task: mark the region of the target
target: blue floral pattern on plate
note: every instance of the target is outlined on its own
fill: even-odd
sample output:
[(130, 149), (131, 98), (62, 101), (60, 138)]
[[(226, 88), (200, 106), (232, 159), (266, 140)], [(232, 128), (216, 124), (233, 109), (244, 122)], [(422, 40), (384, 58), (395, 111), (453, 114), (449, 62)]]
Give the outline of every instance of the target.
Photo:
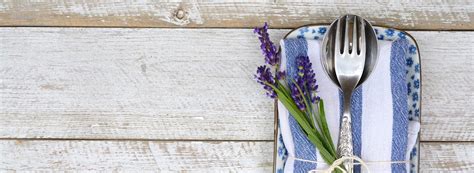
[[(374, 27), (378, 40), (393, 41), (400, 39), (407, 39), (410, 44), (408, 51), (409, 55), (406, 60), (406, 78), (408, 89), (408, 99), (409, 111), (409, 120), (420, 121), (420, 112), (421, 94), (421, 85), (420, 72), (421, 68), (420, 63), (420, 56), (418, 51), (418, 47), (414, 39), (402, 31), (390, 28), (380, 27)], [(319, 40), (323, 38), (327, 30), (327, 26), (321, 25), (313, 25), (309, 26), (304, 26), (291, 31), (286, 38), (302, 38)], [(277, 145), (277, 155), (275, 169), (277, 173), (283, 172), (284, 164), (287, 157), (287, 153), (282, 140), (280, 128), (278, 126), (278, 139), (276, 139)], [(418, 137), (417, 142), (410, 155), (411, 168), (410, 173), (417, 173), (419, 169), (418, 161), (419, 159), (419, 134)]]

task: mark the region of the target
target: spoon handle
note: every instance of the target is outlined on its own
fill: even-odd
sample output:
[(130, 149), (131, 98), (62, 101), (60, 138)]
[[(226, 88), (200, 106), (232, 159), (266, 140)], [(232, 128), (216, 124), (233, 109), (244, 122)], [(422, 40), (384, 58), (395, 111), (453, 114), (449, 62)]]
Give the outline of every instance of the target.
[[(344, 96), (343, 101), (344, 99), (343, 106), (344, 110), (341, 125), (339, 136), (338, 145), (338, 149), (337, 149), (339, 158), (340, 157), (348, 156), (353, 156), (353, 151), (352, 134), (351, 125), (352, 127), (351, 120), (351, 111), (350, 113), (351, 105), (351, 98), (352, 92), (348, 92), (350, 93), (345, 93)], [(347, 172), (352, 173), (353, 163), (353, 162), (349, 160), (343, 163), (343, 164), (347, 171)]]

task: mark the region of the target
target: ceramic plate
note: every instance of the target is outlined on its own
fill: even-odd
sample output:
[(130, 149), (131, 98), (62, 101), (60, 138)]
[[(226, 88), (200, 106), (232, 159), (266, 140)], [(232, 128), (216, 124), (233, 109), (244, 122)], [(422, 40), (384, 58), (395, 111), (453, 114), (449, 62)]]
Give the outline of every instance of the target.
[[(421, 96), (421, 77), (420, 57), (417, 45), (413, 37), (402, 31), (390, 28), (380, 27), (374, 26), (378, 40), (393, 41), (400, 39), (406, 39), (410, 42), (409, 53), (411, 55), (406, 58), (406, 79), (408, 90), (408, 100), (409, 119), (411, 120), (420, 121), (421, 114), (420, 110)], [(303, 38), (317, 40), (322, 40), (327, 30), (328, 25), (309, 25), (307, 26), (303, 26), (291, 31), (285, 38)], [(276, 139), (274, 170), (277, 173), (283, 173), (283, 169), (287, 154), (286, 150), (284, 146), (279, 126), (278, 126), (276, 134)], [(419, 170), (419, 140), (420, 134), (418, 134), (417, 144), (415, 146), (412, 150), (410, 157), (411, 167), (411, 173), (417, 173)]]

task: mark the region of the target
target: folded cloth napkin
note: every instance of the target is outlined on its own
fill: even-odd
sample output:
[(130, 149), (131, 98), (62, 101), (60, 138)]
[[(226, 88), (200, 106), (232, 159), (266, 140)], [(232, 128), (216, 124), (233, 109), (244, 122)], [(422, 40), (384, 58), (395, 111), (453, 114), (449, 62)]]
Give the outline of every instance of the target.
[[(407, 93), (405, 61), (409, 45), (406, 40), (401, 39), (393, 42), (387, 41), (379, 41), (379, 57), (375, 69), (365, 83), (354, 92), (351, 102), (352, 126), (354, 154), (366, 162), (371, 172), (394, 172), (398, 173), (409, 172), (409, 164), (403, 163), (385, 163), (392, 161), (408, 161), (410, 150), (415, 146), (420, 124), (416, 121), (409, 121), (408, 116)], [(311, 62), (319, 85), (318, 94), (324, 101), (327, 121), (335, 146), (338, 140), (340, 120), (342, 113), (342, 93), (324, 72), (320, 58), (320, 42), (316, 40), (308, 40), (301, 38), (295, 39), (283, 39), (280, 43), (282, 52), (281, 69), (286, 69), (286, 76), (295, 76), (295, 59), (299, 56), (308, 56)], [(288, 152), (288, 158), (285, 164), (284, 172), (306, 172), (316, 169), (323, 169), (329, 167), (323, 160), (316, 148), (307, 138), (294, 118), (290, 115), (285, 107), (280, 102), (278, 105), (279, 121), (284, 145)], [(354, 172), (365, 172), (360, 166), (356, 166)]]

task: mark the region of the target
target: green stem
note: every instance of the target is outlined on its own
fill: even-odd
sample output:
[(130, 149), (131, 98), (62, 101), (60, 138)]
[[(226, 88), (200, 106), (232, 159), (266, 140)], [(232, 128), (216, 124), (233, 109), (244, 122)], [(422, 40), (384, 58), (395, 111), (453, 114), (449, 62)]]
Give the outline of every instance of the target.
[[(336, 155), (332, 146), (327, 144), (333, 142), (328, 142), (328, 137), (326, 133), (325, 135), (325, 130), (321, 130), (322, 134), (315, 128), (317, 124), (314, 124), (314, 129), (311, 122), (310, 124), (308, 118), (305, 112), (301, 111), (296, 105), (294, 101), (290, 96), (289, 90), (287, 90), (282, 84), (277, 87), (273, 85), (268, 83), (264, 83), (271, 87), (276, 93), (278, 98), (283, 105), (288, 109), (289, 113), (293, 116), (307, 136), (310, 141), (317, 147), (320, 153), (323, 158), (328, 164), (332, 164), (336, 158)], [(326, 126), (321, 125), (320, 129), (328, 128), (326, 123)], [(306, 99), (305, 104), (310, 105), (308, 103)], [(299, 87), (300, 94), (302, 93)], [(312, 111), (308, 113), (312, 114)], [(325, 123), (320, 123), (323, 124)]]
[(324, 136), (326, 136), (326, 140), (328, 140), (331, 148), (332, 154), (336, 155), (336, 150), (334, 146), (333, 140), (332, 140), (330, 132), (328, 126), (327, 120), (325, 115), (324, 106), (324, 101), (321, 99), (318, 106), (319, 108), (319, 113), (321, 121), (321, 125), (323, 132)]
[[(278, 88), (270, 84), (266, 84), (269, 86), (273, 88), (277, 94), (279, 96), (283, 96), (281, 97), (277, 97), (279, 98), (281, 102), (295, 118), (305, 131), (312, 132), (314, 133), (313, 129), (312, 129), (310, 124), (306, 123), (308, 122), (304, 120), (304, 113), (299, 110), (294, 102), (290, 101), (292, 99), (287, 98), (283, 92)], [(301, 116), (302, 114), (303, 116), (303, 117)]]
[(308, 139), (315, 144), (324, 160), (329, 164), (331, 164), (335, 161), (336, 157), (332, 155), (324, 148), (322, 143), (313, 135), (308, 135)]
[[(317, 133), (315, 133), (316, 137), (318, 137), (322, 141), (325, 148), (329, 149), (330, 153), (336, 155), (335, 151), (333, 151), (333, 143), (328, 140), (327, 138), (330, 138), (330, 135), (328, 131), (327, 122), (324, 126), (318, 119), (314, 117), (316, 120), (321, 131), (321, 133), (319, 133), (316, 127), (316, 124), (314, 124), (314, 128)], [(310, 109), (311, 106), (310, 103), (304, 94), (301, 88), (302, 87), (299, 87), (295, 80), (292, 79), (293, 84), (295, 85), (303, 99), (307, 109), (307, 112), (309, 115), (311, 122), (314, 122), (313, 117), (312, 115), (311, 117), (312, 112)], [(327, 133), (324, 132), (327, 131)]]

